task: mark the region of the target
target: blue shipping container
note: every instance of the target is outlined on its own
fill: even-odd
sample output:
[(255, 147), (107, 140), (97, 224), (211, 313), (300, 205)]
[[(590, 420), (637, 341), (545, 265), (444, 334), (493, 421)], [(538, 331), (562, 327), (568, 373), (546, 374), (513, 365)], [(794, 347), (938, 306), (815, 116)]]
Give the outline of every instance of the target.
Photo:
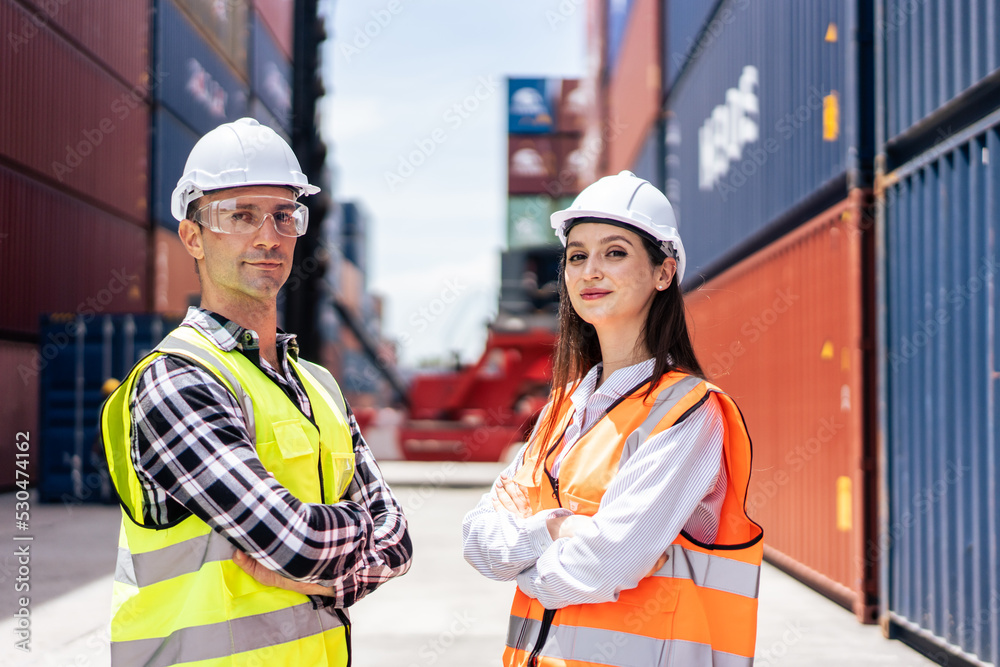
[(859, 106), (871, 102), (871, 93), (859, 94), (859, 72), (862, 48), (856, 40), (858, 16), (856, 3), (844, 3), (833, 0), (753, 2), (732, 0), (721, 3), (714, 17), (726, 16), (713, 36), (700, 40), (698, 57), (689, 63), (667, 98), (666, 187), (677, 212), (689, 262), (688, 279), (698, 283), (700, 273), (715, 274), (776, 237), (776, 227), (786, 230), (848, 196), (847, 176), (873, 148), (859, 148), (870, 126)]
[(200, 137), (173, 115), (169, 110), (161, 106), (156, 108), (153, 117), (153, 159), (151, 184), (152, 190), (151, 202), (154, 222), (166, 228), (176, 231), (180, 223), (171, 214), (171, 195), (181, 176), (188, 156)]
[(39, 352), (46, 361), (39, 377), (39, 440), (42, 454), (39, 491), (42, 500), (50, 502), (106, 502), (115, 498), (106, 478), (100, 474), (100, 448), (96, 447), (99, 431), (99, 410), (105, 398), (101, 386), (110, 378), (122, 380), (137, 360), (144, 356), (177, 324), (154, 315), (90, 315), (61, 314), (41, 317)]
[(712, 25), (706, 25), (719, 0), (667, 0), (664, 18), (666, 25), (666, 43), (664, 51), (664, 60), (663, 71), (667, 73), (666, 89), (668, 90), (688, 61), (696, 59), (700, 54), (699, 43), (709, 44), (717, 31), (722, 29), (729, 15), (724, 13), (713, 19)]
[(557, 95), (561, 88), (561, 80), (533, 79), (524, 79), (510, 78), (508, 82), (508, 134), (552, 133), (555, 128), (555, 105)]
[(920, 123), (965, 92), (977, 87), (990, 86), (995, 94), (1000, 80), (1000, 5), (991, 0), (884, 0), (876, 27), (883, 51), (884, 103), (883, 136), (890, 142), (899, 135), (917, 132), (930, 135), (932, 141), (939, 141), (958, 130), (946, 118), (940, 123)]
[(253, 97), (250, 103), (249, 110), (250, 116), (262, 124), (272, 129), (288, 143), (291, 145), (291, 141), (289, 135), (271, 112), (267, 108), (259, 98)]
[(157, 5), (155, 20), (155, 68), (163, 82), (154, 91), (155, 99), (163, 104), (201, 136), (223, 123), (232, 121), (247, 115), (248, 95), (245, 84), (194, 28), (171, 0), (161, 0)]
[(292, 65), (280, 50), (265, 23), (257, 13), (253, 12), (251, 33), (253, 44), (251, 66), (252, 93), (259, 98), (286, 132), (291, 132), (292, 94)]
[(905, 638), (932, 636), (943, 652), (947, 643), (990, 663), (1000, 664), (1000, 430), (1000, 381), (997, 294), (1000, 224), (1000, 114), (996, 113), (888, 175), (883, 208), (884, 239), (879, 250), (885, 269), (880, 273), (881, 423), (888, 507), (878, 544), (866, 545), (867, 556), (884, 560), (883, 594), (896, 629)]
[(660, 183), (662, 176), (661, 137), (659, 128), (655, 123), (643, 143), (641, 151), (631, 169), (639, 177), (656, 184)]

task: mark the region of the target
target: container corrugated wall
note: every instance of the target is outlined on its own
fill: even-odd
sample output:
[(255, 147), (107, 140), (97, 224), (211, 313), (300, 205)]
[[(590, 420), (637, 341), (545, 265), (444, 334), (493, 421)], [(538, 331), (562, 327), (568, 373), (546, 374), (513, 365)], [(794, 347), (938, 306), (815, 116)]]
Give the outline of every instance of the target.
[(8, 434), (0, 443), (0, 456), (7, 463), (0, 467), (0, 492), (14, 490), (16, 442), (25, 440), (14, 436), (19, 433), (29, 433), (29, 474), (32, 487), (37, 484), (41, 451), (39, 443), (37, 401), (39, 389), (38, 372), (43, 360), (39, 358), (36, 344), (12, 342), (0, 340), (0, 422)]
[(873, 552), (888, 559), (887, 608), (908, 641), (930, 638), (934, 644), (955, 646), (992, 664), (1000, 664), (1000, 423), (998, 419), (1000, 360), (997, 278), (1000, 219), (1000, 111), (887, 176), (882, 209), (884, 223), (883, 334), (880, 353), (884, 382), (882, 427), (887, 467), (888, 513)]
[(154, 235), (155, 250), (154, 281), (154, 308), (156, 312), (182, 319), (186, 313), (188, 306), (199, 304), (201, 290), (199, 281), (195, 271), (195, 261), (187, 252), (177, 233), (171, 230), (157, 226)]
[[(99, 2), (81, 2), (41, 0), (27, 0), (37, 8), (33, 13), (36, 20), (56, 27), (93, 54), (132, 86), (142, 85), (149, 66), (149, 35), (150, 3), (131, 0), (103, 0)], [(11, 46), (22, 43), (20, 38), (29, 39), (36, 24), (35, 20), (21, 23), (21, 32), (7, 38)]]
[(161, 106), (156, 109), (153, 115), (153, 151), (154, 159), (151, 179), (152, 187), (151, 205), (154, 222), (173, 231), (177, 231), (179, 223), (171, 214), (171, 194), (182, 175), (187, 158), (200, 136), (165, 108)]
[(251, 75), (253, 94), (260, 99), (286, 132), (291, 132), (292, 90), (292, 61), (280, 50), (270, 29), (255, 11), (251, 21), (252, 44)]
[(818, 209), (794, 216), (798, 224), (847, 196), (847, 174), (856, 167), (863, 118), (859, 116), (858, 71), (859, 53), (857, 4), (832, 0), (752, 2), (732, 0), (721, 3), (715, 16), (728, 13), (728, 21), (720, 23), (716, 35), (701, 41), (699, 57), (690, 62), (667, 98), (667, 193), (675, 207), (688, 256), (688, 280), (696, 284), (700, 272), (716, 272), (777, 236), (767, 237), (792, 209), (819, 201)]
[[(0, 89), (6, 91), (0, 98), (0, 153), (36, 175), (62, 188), (71, 188), (80, 197), (99, 204), (139, 223), (147, 220), (148, 125), (149, 119), (145, 88), (130, 91), (123, 82), (92, 61), (49, 27), (40, 27), (30, 40), (4, 53), (3, 66), (0, 70)], [(31, 15), (13, 0), (0, 0), (0, 35), (16, 34)], [(155, 80), (146, 80), (144, 86), (155, 86)], [(40, 219), (32, 212), (29, 217), (36, 223)]]
[(285, 57), (289, 60), (293, 59), (294, 36), (294, 0), (254, 0), (255, 9), (269, 26), (275, 38), (276, 43), (281, 49)]
[[(1000, 6), (991, 0), (884, 0), (883, 14), (877, 28), (884, 49), (885, 105), (885, 135), (890, 141), (899, 135), (918, 130), (915, 126), (963, 93), (990, 76), (994, 90), (1000, 81)], [(933, 137), (938, 141), (957, 130), (946, 123), (942, 128), (922, 128), (938, 136)]]
[(764, 528), (766, 557), (855, 611), (862, 621), (874, 622), (877, 569), (863, 562), (866, 533), (875, 528), (874, 505), (865, 495), (875, 482), (874, 471), (864, 468), (875, 456), (865, 437), (865, 351), (862, 216), (864, 196), (857, 190), (848, 199), (685, 296), (692, 336), (699, 359), (708, 377), (736, 399), (745, 417), (754, 446), (753, 471), (748, 498), (748, 512)]
[(625, 28), (624, 37), (616, 63), (609, 72), (608, 91), (607, 169), (611, 174), (630, 168), (642, 149), (643, 143), (651, 127), (659, 116), (662, 104), (660, 62), (660, 2), (656, 0), (635, 0), (628, 15), (628, 22)]
[(707, 44), (714, 38), (714, 34), (724, 25), (729, 16), (724, 13), (717, 18), (711, 26), (706, 25), (718, 0), (665, 0), (666, 9), (664, 13), (666, 43), (663, 58), (663, 67), (666, 74), (666, 84), (669, 88), (688, 61), (696, 59), (700, 54), (699, 44), (703, 42)]
[(155, 21), (157, 72), (163, 77), (163, 84), (156, 88), (156, 100), (163, 104), (201, 136), (223, 123), (233, 121), (247, 114), (249, 98), (244, 71), (238, 75), (171, 0), (159, 0)]
[[(222, 1), (218, 0), (177, 0), (178, 5), (189, 15), (193, 24), (197, 25), (215, 49), (222, 53), (229, 64), (243, 77), (247, 77), (247, 60), (249, 3), (245, 0)], [(175, 0), (155, 0), (155, 4), (159, 8)]]
[(6, 168), (0, 168), (0, 249), (0, 331), (37, 334), (39, 313), (59, 311), (78, 312), (118, 312), (144, 309), (147, 294), (147, 230)]

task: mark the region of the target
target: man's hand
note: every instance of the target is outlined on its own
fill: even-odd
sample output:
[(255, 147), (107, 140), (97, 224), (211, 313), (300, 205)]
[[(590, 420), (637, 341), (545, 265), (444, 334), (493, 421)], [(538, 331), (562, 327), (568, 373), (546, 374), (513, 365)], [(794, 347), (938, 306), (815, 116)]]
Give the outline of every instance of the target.
[(520, 484), (511, 479), (501, 475), (495, 485), (495, 489), (497, 497), (493, 501), (494, 508), (498, 511), (504, 509), (519, 517), (525, 518), (530, 517), (532, 513), (527, 497)]
[(237, 549), (233, 557), (234, 562), (242, 569), (260, 583), (266, 586), (281, 588), (306, 595), (327, 596), (333, 596), (333, 589), (316, 584), (299, 582), (287, 578), (268, 569), (242, 551)]

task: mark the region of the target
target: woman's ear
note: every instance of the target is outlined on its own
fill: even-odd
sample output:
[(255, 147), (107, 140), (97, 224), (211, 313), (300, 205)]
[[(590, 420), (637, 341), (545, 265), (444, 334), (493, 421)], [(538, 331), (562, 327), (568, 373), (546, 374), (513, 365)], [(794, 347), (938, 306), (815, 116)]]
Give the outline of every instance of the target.
[(676, 274), (677, 266), (675, 258), (667, 257), (658, 268), (656, 276), (657, 282), (657, 289), (662, 291), (668, 289)]

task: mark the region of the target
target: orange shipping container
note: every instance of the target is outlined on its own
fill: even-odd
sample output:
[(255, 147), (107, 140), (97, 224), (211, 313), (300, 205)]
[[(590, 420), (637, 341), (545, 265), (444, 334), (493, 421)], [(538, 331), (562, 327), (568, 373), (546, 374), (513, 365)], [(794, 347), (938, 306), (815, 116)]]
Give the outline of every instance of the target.
[(734, 397), (743, 412), (754, 444), (753, 473), (748, 496), (748, 511), (765, 529), (765, 557), (856, 612), (862, 622), (874, 622), (877, 611), (877, 563), (865, 561), (864, 546), (875, 530), (875, 447), (870, 431), (873, 388), (864, 375), (871, 368), (867, 305), (871, 303), (866, 230), (864, 193), (855, 191), (844, 201), (685, 296), (697, 356), (709, 378)]
[(652, 0), (634, 0), (620, 51), (608, 84), (608, 120), (605, 132), (608, 146), (607, 159), (608, 173), (616, 173), (624, 169), (631, 169), (642, 148), (643, 143), (661, 111), (660, 7), (662, 3)]
[(154, 308), (157, 313), (172, 315), (183, 317), (189, 305), (200, 302), (200, 284), (194, 268), (194, 259), (188, 254), (180, 240), (177, 232), (157, 226), (154, 234), (155, 252), (154, 283), (155, 287)]

